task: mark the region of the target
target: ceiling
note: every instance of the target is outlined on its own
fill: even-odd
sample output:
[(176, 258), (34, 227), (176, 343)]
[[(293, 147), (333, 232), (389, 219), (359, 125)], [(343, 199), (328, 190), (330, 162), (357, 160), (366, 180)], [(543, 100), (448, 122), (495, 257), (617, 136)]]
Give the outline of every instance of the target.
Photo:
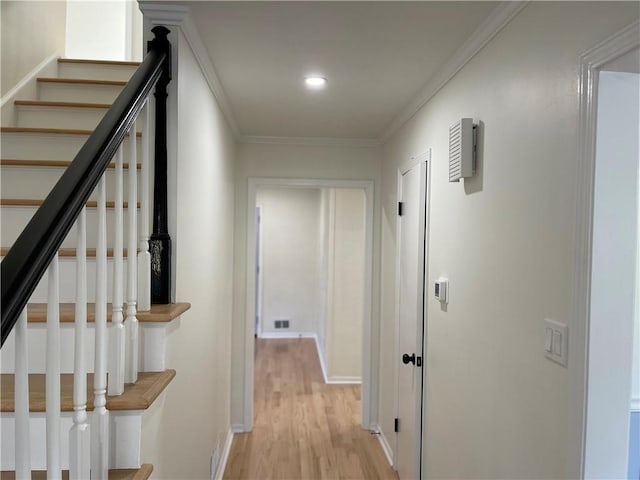
[[(361, 2), (196, 2), (188, 2), (192, 17), (206, 47), (241, 135), (246, 136), (356, 138), (379, 139), (396, 118), (416, 97), (429, 81), (487, 18), (498, 2)], [(328, 86), (322, 91), (310, 91), (304, 87), (304, 77), (313, 72), (328, 78)]]

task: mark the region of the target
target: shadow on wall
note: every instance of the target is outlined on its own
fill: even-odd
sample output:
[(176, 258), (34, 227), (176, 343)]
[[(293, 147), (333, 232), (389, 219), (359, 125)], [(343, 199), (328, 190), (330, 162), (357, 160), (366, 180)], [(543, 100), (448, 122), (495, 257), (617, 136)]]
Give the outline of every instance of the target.
[(484, 122), (480, 121), (479, 120), (477, 130), (476, 149), (477, 147), (476, 168), (473, 178), (463, 178), (465, 194), (469, 195), (483, 191), (483, 177), (484, 171), (483, 167), (484, 159)]

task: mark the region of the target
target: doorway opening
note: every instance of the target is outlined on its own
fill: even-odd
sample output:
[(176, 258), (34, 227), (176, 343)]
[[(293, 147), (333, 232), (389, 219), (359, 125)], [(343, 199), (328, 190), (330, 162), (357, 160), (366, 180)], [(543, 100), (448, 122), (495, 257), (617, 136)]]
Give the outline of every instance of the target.
[(360, 426), (371, 430), (371, 340), (373, 221), (373, 183), (369, 181), (347, 181), (250, 178), (247, 217), (247, 320), (244, 415), (246, 432), (252, 429), (254, 418), (254, 354), (256, 346), (268, 339), (303, 339), (316, 349), (324, 383), (360, 384)]

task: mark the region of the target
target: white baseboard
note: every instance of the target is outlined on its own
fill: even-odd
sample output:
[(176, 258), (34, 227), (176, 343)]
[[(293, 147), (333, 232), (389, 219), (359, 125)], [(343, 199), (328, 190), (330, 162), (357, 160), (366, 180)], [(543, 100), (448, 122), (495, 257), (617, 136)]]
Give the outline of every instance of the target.
[(233, 427), (228, 432), (225, 441), (221, 455), (215, 474), (214, 479), (217, 480), (222, 480), (224, 475), (233, 439), (234, 433)]
[(361, 384), (362, 382), (361, 377), (343, 376), (331, 376), (325, 378), (325, 383), (332, 384)]
[(314, 338), (316, 333), (310, 332), (294, 332), (288, 331), (286, 332), (262, 332), (258, 338), (267, 339), (293, 338)]
[(636, 412), (640, 411), (640, 397), (633, 397), (631, 400), (631, 409), (630, 409), (632, 412)]
[(392, 450), (380, 426), (376, 424), (374, 427), (374, 429), (377, 434), (378, 440), (383, 450), (389, 464), (389, 465), (393, 467), (393, 455)]
[(2, 126), (15, 126), (14, 101), (17, 99), (37, 99), (37, 78), (44, 76), (57, 76), (57, 59), (62, 55), (58, 52), (56, 52), (46, 58), (24, 77), (0, 99), (0, 105), (2, 112), (0, 121)]
[(232, 432), (237, 433), (243, 433), (247, 432), (244, 425), (242, 424), (232, 424), (231, 427)]

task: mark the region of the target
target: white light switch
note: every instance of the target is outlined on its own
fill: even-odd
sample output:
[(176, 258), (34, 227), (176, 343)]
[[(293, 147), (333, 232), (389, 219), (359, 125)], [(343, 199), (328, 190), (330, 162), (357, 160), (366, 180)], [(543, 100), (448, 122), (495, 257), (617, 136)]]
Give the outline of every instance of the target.
[(567, 367), (568, 333), (568, 327), (565, 325), (555, 321), (547, 319), (545, 319), (544, 355), (551, 360)]

